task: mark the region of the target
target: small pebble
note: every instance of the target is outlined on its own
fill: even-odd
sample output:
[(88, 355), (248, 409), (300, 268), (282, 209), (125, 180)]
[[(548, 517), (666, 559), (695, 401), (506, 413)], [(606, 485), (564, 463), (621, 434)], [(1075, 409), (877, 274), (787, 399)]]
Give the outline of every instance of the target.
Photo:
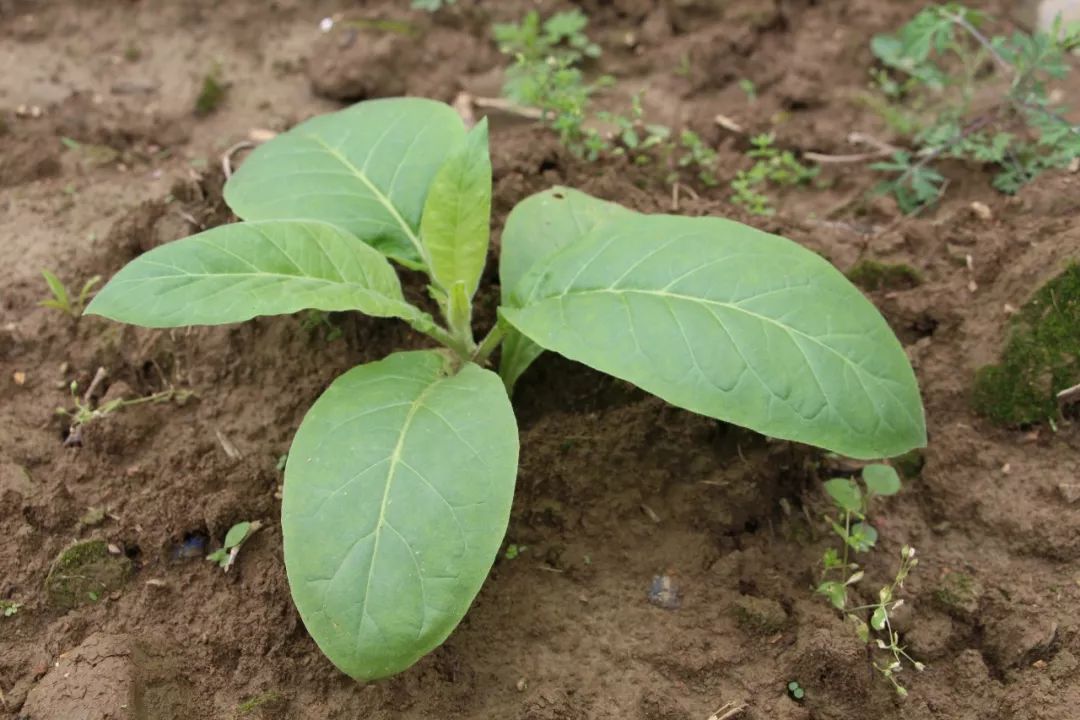
[(673, 610), (679, 608), (681, 603), (676, 583), (670, 575), (661, 575), (653, 577), (648, 597), (650, 603), (664, 609)]

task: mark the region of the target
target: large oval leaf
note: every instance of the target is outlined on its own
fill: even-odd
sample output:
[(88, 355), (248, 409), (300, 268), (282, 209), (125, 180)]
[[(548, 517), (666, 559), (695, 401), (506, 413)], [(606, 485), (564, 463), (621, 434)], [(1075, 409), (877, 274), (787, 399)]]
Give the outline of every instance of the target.
[(495, 374), (469, 363), (455, 375), (447, 376), (444, 355), (431, 351), (394, 354), (382, 361), (357, 367), (337, 379), (310, 409), (294, 439), (286, 468), (282, 515), (286, 567), (293, 597), (308, 630), (329, 659), (343, 671), (358, 679), (375, 679), (399, 672), (442, 643), (462, 618), (487, 575), (505, 532), (516, 478), (518, 440), (515, 419), (504, 388)]
[(466, 133), (462, 121), (452, 108), (442, 103), (418, 98), (395, 98), (366, 101), (341, 111), (312, 118), (255, 149), (225, 185), (225, 200), (237, 215), (246, 220), (309, 218), (338, 224), (391, 257), (411, 267), (421, 267), (421, 252), (417, 234), (428, 187), (444, 161), (461, 146)]
[(839, 272), (820, 257), (787, 240), (723, 219), (641, 215), (604, 224), (531, 271), (522, 308), (503, 308), (504, 317), (537, 344), (631, 382), (679, 406), (781, 438), (805, 442), (858, 458), (888, 457), (925, 444), (925, 423), (915, 378), (902, 347), (876, 309)]
[[(523, 277), (538, 263), (583, 237), (599, 224), (610, 220), (636, 214), (620, 205), (595, 198), (574, 189), (558, 186), (533, 195), (518, 203), (508, 217), (501, 237), (500, 262), (500, 279), (503, 304), (513, 307), (521, 305), (516, 295)], [(518, 378), (541, 353), (542, 349), (511, 327), (507, 330), (500, 357), (500, 373), (508, 387), (512, 389)]]
[(97, 293), (85, 312), (147, 327), (174, 327), (190, 325), (210, 325), (241, 322), (260, 315), (288, 314), (307, 308), (328, 311), (357, 310), (377, 317), (397, 316), (416, 322), (423, 314), (405, 302), (395, 270), (381, 254), (338, 227), (321, 222), (284, 220), (226, 225), (157, 247), (127, 264)]

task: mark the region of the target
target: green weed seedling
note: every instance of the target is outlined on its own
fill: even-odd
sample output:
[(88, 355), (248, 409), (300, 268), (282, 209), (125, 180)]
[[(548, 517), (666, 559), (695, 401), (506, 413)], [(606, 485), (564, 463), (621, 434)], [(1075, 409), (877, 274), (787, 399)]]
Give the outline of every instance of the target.
[(23, 604), (15, 601), (4, 599), (6, 600), (0, 600), (0, 616), (7, 618), (13, 617), (15, 615), (22, 609)]
[[(518, 468), (518, 435), (510, 395), (517, 379), (545, 349), (622, 379), (685, 409), (786, 440), (803, 442), (862, 460), (894, 456), (925, 444), (925, 423), (916, 381), (902, 347), (874, 306), (834, 266), (795, 243), (722, 218), (647, 215), (560, 186), (526, 198), (513, 209), (502, 230), (499, 272), (502, 302), (495, 325), (477, 340), (472, 308), (489, 250), (492, 178), (486, 121), (468, 131), (453, 108), (428, 99), (402, 98), (370, 101), (306, 121), (255, 149), (226, 183), (224, 198), (241, 221), (154, 248), (119, 271), (96, 296), (85, 312), (148, 327), (227, 324), (310, 309), (398, 318), (435, 343), (435, 349), (402, 352), (353, 368), (334, 380), (307, 412), (292, 442), (285, 470), (281, 520), (285, 565), (294, 601), (310, 634), (333, 663), (355, 678), (372, 679), (400, 673), (443, 642), (461, 620), (492, 567), (505, 536)], [(427, 276), (430, 308), (407, 302), (393, 263)], [(487, 368), (500, 348), (499, 375)]]
[(895, 130), (910, 138), (914, 150), (898, 152), (891, 160), (871, 166), (891, 176), (878, 189), (894, 194), (903, 212), (912, 213), (936, 201), (944, 191), (945, 179), (931, 164), (940, 159), (951, 158), (997, 167), (993, 187), (1010, 195), (1046, 169), (1065, 167), (1080, 155), (1080, 127), (1066, 119), (1050, 86), (1069, 73), (1068, 52), (1080, 46), (1080, 23), (1065, 28), (1059, 21), (1049, 31), (1015, 32), (1010, 36), (987, 36), (981, 29), (988, 21), (982, 13), (955, 3), (926, 6), (896, 33), (874, 37), (871, 50), (885, 68), (875, 70), (872, 77), (885, 100), (872, 101)]
[(52, 296), (39, 302), (39, 306), (46, 307), (62, 311), (72, 317), (79, 317), (93, 293), (93, 288), (102, 281), (100, 276), (93, 276), (85, 282), (77, 295), (73, 298), (62, 281), (53, 273), (47, 270), (42, 270), (42, 274)]
[(95, 388), (106, 376), (104, 368), (100, 368), (86, 393), (80, 396), (78, 381), (72, 381), (69, 387), (73, 408), (57, 407), (56, 414), (70, 419), (69, 431), (64, 443), (67, 446), (81, 445), (83, 428), (90, 423), (108, 416), (122, 408), (150, 403), (168, 402), (175, 400), (180, 403), (184, 402), (192, 395), (190, 391), (171, 388), (146, 396), (131, 399), (115, 398), (96, 407), (92, 405), (91, 397)]
[(207, 560), (215, 563), (227, 573), (234, 563), (243, 544), (256, 532), (262, 527), (262, 523), (258, 521), (244, 521), (234, 525), (228, 530), (222, 547), (206, 556)]
[[(901, 550), (901, 563), (893, 581), (878, 592), (876, 602), (869, 605), (851, 606), (848, 601), (848, 589), (862, 580), (864, 575), (858, 564), (849, 560), (851, 552), (866, 552), (876, 545), (878, 537), (876, 529), (867, 522), (868, 507), (872, 498), (894, 495), (902, 488), (900, 478), (892, 467), (880, 464), (867, 465), (862, 472), (863, 490), (853, 479), (837, 478), (825, 482), (825, 489), (842, 517), (828, 519), (830, 526), (843, 543), (842, 554), (833, 548), (826, 550), (822, 559), (822, 578), (817, 590), (854, 625), (857, 636), (870, 652), (880, 650), (889, 653), (885, 661), (871, 660), (875, 669), (889, 680), (898, 694), (906, 696), (907, 690), (896, 678), (906, 660), (920, 672), (925, 666), (911, 658), (900, 644), (899, 634), (892, 629), (890, 614), (905, 602), (895, 595), (918, 562), (913, 548), (906, 546)], [(840, 580), (830, 578), (840, 575)]]
[(746, 154), (756, 162), (749, 170), (739, 171), (730, 184), (734, 194), (730, 197), (732, 202), (745, 208), (753, 214), (765, 216), (775, 214), (770, 199), (761, 191), (770, 185), (789, 186), (807, 183), (817, 176), (819, 169), (815, 167), (803, 166), (791, 151), (778, 149), (774, 146), (775, 136), (770, 133), (755, 136), (751, 140), (751, 150)]

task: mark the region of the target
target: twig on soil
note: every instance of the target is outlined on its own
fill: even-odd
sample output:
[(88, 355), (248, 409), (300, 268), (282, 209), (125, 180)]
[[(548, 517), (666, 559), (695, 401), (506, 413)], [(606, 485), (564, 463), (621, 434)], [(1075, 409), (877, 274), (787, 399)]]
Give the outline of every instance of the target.
[(748, 705), (732, 702), (728, 702), (714, 712), (707, 720), (729, 720), (741, 714), (748, 709)]
[(1080, 400), (1080, 383), (1071, 387), (1061, 391), (1056, 396), (1060, 405), (1067, 405)]
[(242, 454), (234, 444), (219, 430), (215, 429), (216, 437), (228, 457), (233, 460), (237, 460), (242, 458)]
[(501, 98), (472, 97), (472, 102), (475, 107), (483, 109), (492, 109), (516, 115), (533, 120), (541, 120), (544, 116), (543, 111), (537, 108), (522, 106)]
[(843, 155), (833, 155), (811, 152), (802, 153), (804, 158), (815, 162), (828, 164), (859, 163), (894, 155), (902, 149), (866, 134), (858, 132), (853, 132), (848, 135), (848, 142), (854, 145), (868, 145), (874, 148), (874, 152)]
[(221, 162), (224, 175), (226, 180), (230, 178), (233, 172), (232, 165), (232, 156), (241, 150), (253, 148), (257, 145), (248, 139), (237, 143), (226, 150), (222, 156)]
[(174, 212), (181, 218), (199, 230), (205, 230), (205, 225), (197, 220), (193, 215), (183, 210), (177, 209)]
[(91, 382), (83, 396), (83, 404), (89, 404), (91, 398), (100, 385), (107, 377), (108, 373), (105, 367), (99, 366)]

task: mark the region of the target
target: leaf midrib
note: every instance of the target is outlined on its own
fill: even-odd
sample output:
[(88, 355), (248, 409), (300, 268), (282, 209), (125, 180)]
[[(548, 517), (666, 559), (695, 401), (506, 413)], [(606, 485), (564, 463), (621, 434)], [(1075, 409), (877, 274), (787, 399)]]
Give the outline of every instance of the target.
[(318, 145), (340, 163), (365, 185), (379, 203), (385, 207), (387, 211), (399, 225), (418, 253), (419, 257), (424, 258), (423, 248), (417, 236), (413, 230), (400, 214), (389, 198), (376, 186), (366, 174), (337, 149), (317, 135), (304, 133), (300, 136)]
[[(383, 526), (390, 526), (386, 521), (386, 515), (391, 489), (397, 473), (398, 466), (404, 462), (401, 457), (405, 439), (418, 412), (424, 406), (424, 400), (445, 378), (438, 377), (422, 390), (411, 403), (389, 460), (386, 484), (380, 505), (379, 514), (373, 531), (374, 537), (371, 562), (368, 568), (368, 573), (362, 598), (360, 615), (361, 621), (366, 617), (371, 585), (374, 575)], [(423, 585), (423, 576), (419, 574), (418, 579)], [(426, 620), (426, 604), (423, 608)], [(421, 630), (425, 621), (422, 619)]]
[(789, 334), (802, 337), (840, 359), (859, 374), (863, 374), (880, 382), (891, 382), (889, 378), (880, 377), (869, 371), (864, 367), (855, 363), (834, 348), (811, 335), (767, 316), (748, 310), (736, 304), (705, 298), (662, 291), (634, 288), (603, 288), (568, 292), (536, 299), (533, 304), (537, 304), (549, 300), (560, 301), (567, 298), (600, 294), (622, 295), (627, 294), (637, 294), (667, 298), (724, 308), (738, 312), (775, 326)]

